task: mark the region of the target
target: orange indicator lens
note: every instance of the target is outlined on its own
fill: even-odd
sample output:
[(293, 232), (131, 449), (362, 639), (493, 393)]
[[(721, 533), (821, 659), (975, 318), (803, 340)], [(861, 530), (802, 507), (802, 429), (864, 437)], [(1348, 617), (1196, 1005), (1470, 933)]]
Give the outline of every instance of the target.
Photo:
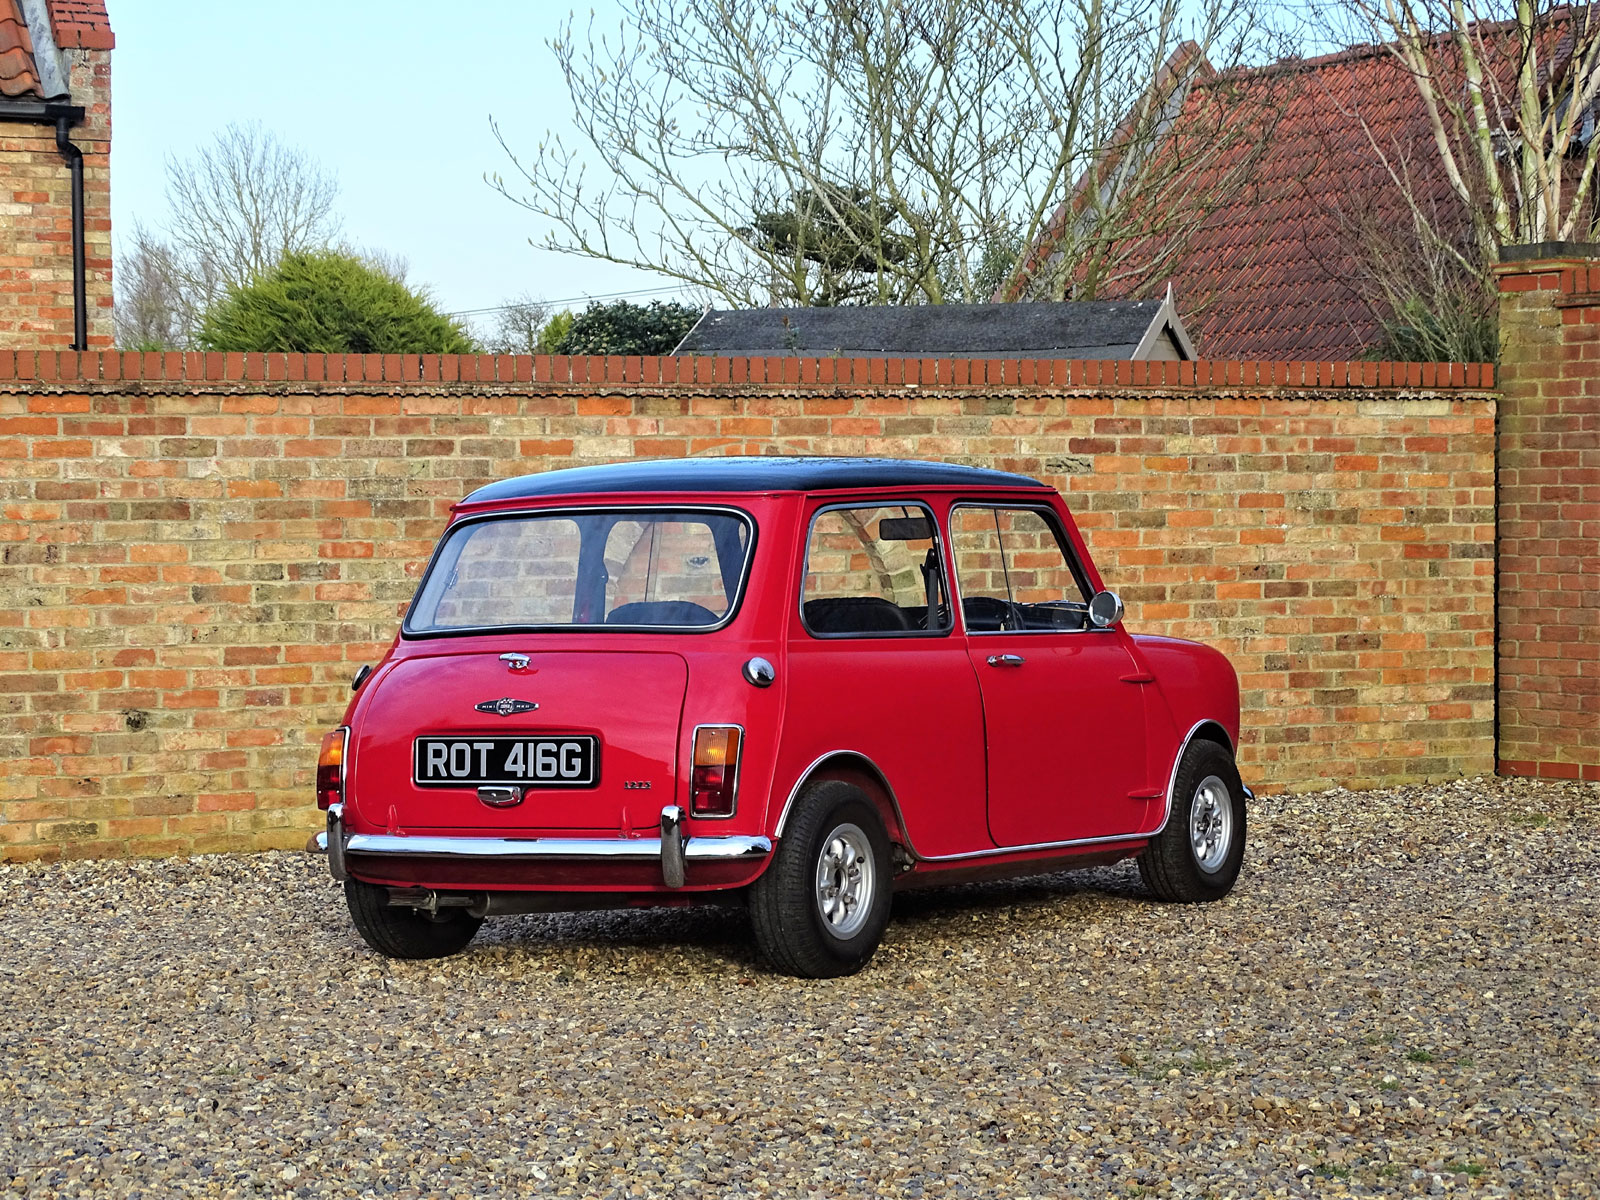
[(701, 816), (731, 816), (734, 810), (741, 730), (734, 726), (703, 726), (696, 730), (691, 781), (691, 814)]
[(318, 808), (325, 810), (333, 803), (343, 803), (343, 760), (345, 755), (348, 729), (341, 727), (326, 734), (322, 742), (316, 773), (316, 796)]

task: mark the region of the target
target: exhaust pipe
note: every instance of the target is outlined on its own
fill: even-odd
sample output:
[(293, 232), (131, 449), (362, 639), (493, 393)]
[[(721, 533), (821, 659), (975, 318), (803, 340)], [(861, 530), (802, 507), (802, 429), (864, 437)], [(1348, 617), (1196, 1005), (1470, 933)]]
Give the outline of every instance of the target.
[(621, 909), (643, 906), (673, 905), (673, 898), (646, 895), (536, 892), (440, 892), (424, 888), (389, 887), (387, 904), (391, 907), (406, 907), (435, 916), (442, 910), (462, 909), (475, 918)]

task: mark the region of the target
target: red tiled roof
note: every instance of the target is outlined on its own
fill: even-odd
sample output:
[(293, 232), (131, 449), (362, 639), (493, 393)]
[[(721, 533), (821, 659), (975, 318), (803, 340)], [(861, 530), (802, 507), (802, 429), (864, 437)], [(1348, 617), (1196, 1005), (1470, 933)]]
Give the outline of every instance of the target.
[(1373, 149), (1374, 140), (1392, 161), (1408, 164), (1422, 198), (1445, 228), (1466, 232), (1468, 217), (1436, 164), (1437, 153), (1414, 79), (1392, 53), (1382, 48), (1366, 48), (1303, 63), (1275, 79), (1268, 75), (1251, 83), (1278, 85), (1284, 106), (1262, 157), (1250, 174), (1250, 183), (1210, 215), (1173, 268), (1173, 283), (1179, 294), (1202, 307), (1198, 320), (1200, 352), (1206, 356), (1315, 360), (1358, 358), (1381, 339), (1380, 312), (1373, 307), (1368, 261), (1373, 241), (1412, 226), (1405, 198)]
[(15, 0), (0, 0), (0, 94), (6, 97), (43, 96), (43, 89), (37, 72), (30, 33)]
[(57, 44), (64, 49), (114, 49), (115, 42), (104, 0), (47, 0)]
[[(1174, 140), (1181, 138), (1185, 120), (1202, 128), (1214, 128), (1217, 105), (1271, 108), (1277, 116), (1265, 143), (1246, 139), (1196, 170), (1167, 196), (1204, 195), (1250, 154), (1259, 155), (1242, 187), (1230, 188), (1175, 256), (1168, 277), (1112, 285), (1096, 293), (1104, 300), (1155, 294), (1170, 280), (1201, 355), (1205, 357), (1336, 361), (1359, 358), (1380, 340), (1381, 301), (1377, 301), (1369, 264), (1374, 245), (1404, 245), (1413, 227), (1409, 205), (1371, 143), (1381, 145), (1390, 164), (1402, 165), (1435, 226), (1465, 241), (1470, 231), (1469, 217), (1445, 178), (1415, 81), (1389, 48), (1366, 46), (1325, 57), (1203, 77), (1194, 84), (1174, 125)], [(1154, 240), (1141, 249), (1148, 260), (1160, 257)]]

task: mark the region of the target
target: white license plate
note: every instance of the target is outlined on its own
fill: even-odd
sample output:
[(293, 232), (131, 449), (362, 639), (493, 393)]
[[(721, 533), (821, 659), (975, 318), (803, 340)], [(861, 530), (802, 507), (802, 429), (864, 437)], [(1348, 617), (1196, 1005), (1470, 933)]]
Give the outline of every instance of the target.
[(413, 782), (421, 787), (471, 787), (481, 785), (514, 785), (538, 787), (593, 787), (598, 783), (599, 765), (598, 739), (591, 736), (543, 736), (537, 737), (415, 738)]

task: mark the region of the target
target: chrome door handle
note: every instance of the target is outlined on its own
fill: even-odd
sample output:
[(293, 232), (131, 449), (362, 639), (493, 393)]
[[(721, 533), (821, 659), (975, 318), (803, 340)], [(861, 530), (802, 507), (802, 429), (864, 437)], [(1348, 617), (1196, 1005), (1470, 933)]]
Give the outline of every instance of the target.
[(1020, 667), (1025, 661), (1023, 657), (1015, 654), (1001, 654), (999, 655), (992, 655), (987, 658), (988, 665), (996, 667)]

